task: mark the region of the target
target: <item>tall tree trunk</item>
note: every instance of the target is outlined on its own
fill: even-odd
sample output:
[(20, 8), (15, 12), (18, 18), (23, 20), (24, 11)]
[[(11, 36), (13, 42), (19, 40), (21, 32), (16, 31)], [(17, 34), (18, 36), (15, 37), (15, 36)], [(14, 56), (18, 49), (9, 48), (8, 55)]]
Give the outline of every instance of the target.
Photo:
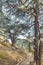
[(36, 21), (38, 22), (34, 21), (35, 25), (34, 24), (35, 32), (35, 37), (34, 41), (35, 49), (34, 47), (35, 52), (34, 50), (34, 56), (36, 63), (36, 65), (40, 65), (39, 62), (39, 25), (38, 21)]
[(41, 60), (42, 50), (43, 46), (42, 48), (43, 44), (42, 46), (42, 41), (40, 41), (39, 50), (39, 59), (40, 65), (41, 65)]
[(16, 40), (14, 35), (12, 35), (12, 45), (10, 45), (15, 47)]
[(39, 25), (38, 18), (39, 12), (39, 8), (38, 1), (40, 0), (36, 0), (36, 4), (34, 10), (35, 15), (34, 18), (35, 18), (34, 25), (35, 35), (34, 44), (35, 46), (34, 51), (35, 49), (34, 54), (34, 58), (36, 62), (36, 65), (40, 65), (39, 52), (39, 39), (40, 41), (39, 35), (40, 37), (39, 32)]
[(15, 47), (16, 39), (15, 41), (14, 33), (13, 35), (10, 31), (10, 29), (8, 29), (10, 35), (9, 35), (11, 39), (12, 43), (12, 44), (10, 45)]

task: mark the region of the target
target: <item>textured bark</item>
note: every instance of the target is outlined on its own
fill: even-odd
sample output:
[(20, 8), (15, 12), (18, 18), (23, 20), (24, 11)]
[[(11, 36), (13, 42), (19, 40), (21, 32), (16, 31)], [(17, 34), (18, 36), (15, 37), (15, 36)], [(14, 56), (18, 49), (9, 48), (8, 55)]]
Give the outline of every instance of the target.
[(14, 35), (12, 37), (12, 45), (10, 45), (15, 47), (16, 41), (16, 39)]
[(39, 43), (40, 38), (38, 37), (40, 37), (39, 30), (39, 22), (38, 22), (39, 10), (38, 0), (36, 0), (36, 5), (34, 9), (35, 16), (33, 17), (35, 18), (34, 25), (35, 34), (34, 45), (35, 45), (34, 50), (35, 50), (34, 53), (34, 58), (36, 62), (36, 65), (40, 65), (40, 61), (39, 57), (40, 59), (39, 52), (39, 47), (40, 41)]
[[(41, 65), (42, 55), (43, 54), (43, 41), (42, 40), (40, 41), (40, 45), (39, 45), (39, 56), (41, 56), (39, 57), (40, 61), (39, 61), (40, 62), (40, 65)], [(42, 38), (41, 38), (42, 39)]]
[[(39, 23), (38, 22), (34, 24), (36, 25), (34, 26), (35, 30), (35, 37), (34, 41), (35, 49), (34, 47), (35, 52), (34, 50), (34, 56), (36, 63), (36, 65), (39, 65), (39, 29), (38, 25)], [(35, 22), (36, 22), (36, 21), (35, 20)]]
[(39, 51), (39, 60), (40, 64), (38, 65), (41, 65), (41, 60), (42, 48), (42, 44), (40, 40)]
[(11, 39), (12, 43), (12, 44), (10, 45), (15, 47), (16, 39), (14, 35), (14, 34), (11, 33), (10, 30), (8, 30), (10, 35), (9, 35)]

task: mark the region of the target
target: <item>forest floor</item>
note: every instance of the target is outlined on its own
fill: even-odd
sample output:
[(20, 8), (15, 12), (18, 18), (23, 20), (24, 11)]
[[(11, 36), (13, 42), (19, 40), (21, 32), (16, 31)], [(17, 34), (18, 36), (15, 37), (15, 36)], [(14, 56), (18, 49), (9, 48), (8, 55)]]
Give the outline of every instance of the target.
[[(1, 44), (0, 45), (0, 65), (27, 65), (31, 64), (32, 65), (37, 65), (33, 62), (34, 58), (33, 60), (33, 54), (31, 53), (26, 53), (22, 50), (24, 49), (14, 49), (9, 46), (10, 47), (5, 46)], [(30, 63), (31, 60), (32, 63)]]

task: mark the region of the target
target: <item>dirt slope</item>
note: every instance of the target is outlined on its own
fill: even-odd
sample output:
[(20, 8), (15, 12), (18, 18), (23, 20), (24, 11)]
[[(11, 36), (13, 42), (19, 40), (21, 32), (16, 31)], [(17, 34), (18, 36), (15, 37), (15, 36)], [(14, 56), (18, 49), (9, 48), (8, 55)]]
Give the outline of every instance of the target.
[(18, 50), (12, 50), (11, 46), (10, 48), (2, 45), (0, 43), (0, 65), (15, 65), (23, 59), (26, 58), (26, 54), (22, 51)]

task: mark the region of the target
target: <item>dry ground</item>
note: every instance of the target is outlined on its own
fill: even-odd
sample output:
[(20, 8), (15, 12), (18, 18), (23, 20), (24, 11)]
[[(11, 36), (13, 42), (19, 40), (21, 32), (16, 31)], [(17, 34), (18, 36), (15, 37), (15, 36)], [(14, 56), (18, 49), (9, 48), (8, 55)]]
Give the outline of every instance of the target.
[[(26, 53), (22, 50), (24, 49), (15, 49), (10, 46), (11, 45), (7, 45), (3, 44), (5, 45), (1, 44), (0, 45), (0, 65), (30, 65), (30, 61), (31, 61), (35, 60), (32, 58), (34, 57), (32, 53)], [(36, 65), (33, 61), (31, 64), (32, 65)], [(43, 61), (42, 60), (42, 65), (43, 65)]]
[(27, 57), (26, 53), (25, 53), (21, 50), (12, 50), (12, 48), (11, 47), (7, 47), (0, 44), (0, 65), (17, 65), (17, 63), (21, 61), (23, 59)]

